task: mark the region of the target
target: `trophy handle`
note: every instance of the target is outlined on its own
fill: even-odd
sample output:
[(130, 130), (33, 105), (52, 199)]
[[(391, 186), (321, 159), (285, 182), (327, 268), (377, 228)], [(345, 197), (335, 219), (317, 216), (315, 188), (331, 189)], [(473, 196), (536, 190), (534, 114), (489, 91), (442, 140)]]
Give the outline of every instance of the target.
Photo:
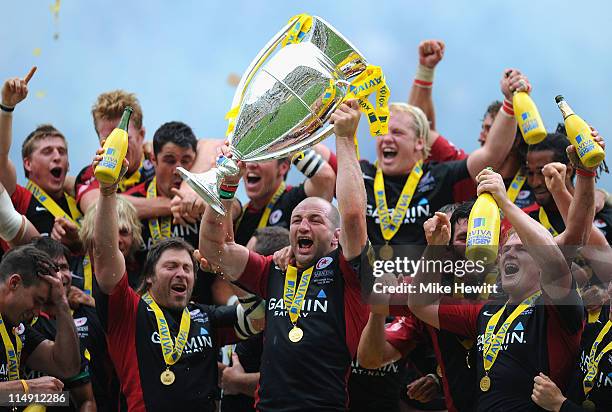
[(298, 147), (293, 146), (278, 151), (271, 154), (263, 154), (241, 159), (246, 162), (254, 162), (286, 157), (292, 154), (314, 145), (320, 142), (332, 134), (333, 134), (333, 125), (329, 125), (318, 131), (318, 132), (301, 142), (302, 144)]
[[(231, 107), (238, 107), (243, 97), (245, 87), (248, 85), (253, 75), (259, 67), (284, 38), (288, 31), (296, 21), (291, 20), (265, 45), (251, 62), (244, 73), (236, 89)], [(230, 144), (233, 133), (229, 136)]]

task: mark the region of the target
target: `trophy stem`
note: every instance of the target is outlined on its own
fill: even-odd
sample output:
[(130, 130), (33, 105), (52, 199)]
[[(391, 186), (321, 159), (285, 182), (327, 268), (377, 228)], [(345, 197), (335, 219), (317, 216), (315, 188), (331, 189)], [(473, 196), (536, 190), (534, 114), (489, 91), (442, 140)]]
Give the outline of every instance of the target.
[(208, 204), (219, 214), (225, 216), (226, 212), (225, 208), (222, 203), (218, 193), (218, 188), (224, 173), (216, 167), (206, 172), (199, 174), (192, 173), (181, 167), (177, 167), (177, 171), (181, 178), (186, 181), (191, 188)]

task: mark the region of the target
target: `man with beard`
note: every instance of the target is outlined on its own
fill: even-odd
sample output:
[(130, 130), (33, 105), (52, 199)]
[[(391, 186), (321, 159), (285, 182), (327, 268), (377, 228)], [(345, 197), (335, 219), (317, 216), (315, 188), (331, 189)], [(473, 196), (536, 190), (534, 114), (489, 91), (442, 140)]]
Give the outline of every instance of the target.
[[(221, 217), (210, 208), (205, 212), (200, 233), (200, 254), (209, 264), (228, 279), (267, 300), (265, 336), (256, 408), (261, 411), (343, 411), (347, 408), (346, 382), (352, 358), (355, 354), (360, 332), (366, 320), (366, 307), (361, 301), (360, 280), (359, 273), (362, 260), (370, 251), (367, 240), (365, 217), (365, 195), (353, 140), (360, 117), (356, 100), (352, 100), (341, 105), (331, 116), (335, 134), (338, 169), (336, 189), (338, 209), (326, 200), (317, 197), (304, 199), (292, 211), (290, 222), (290, 242), (296, 263), (283, 270), (273, 264), (272, 256), (264, 257), (234, 242), (231, 216)], [(224, 187), (236, 189), (240, 177), (225, 178)]]

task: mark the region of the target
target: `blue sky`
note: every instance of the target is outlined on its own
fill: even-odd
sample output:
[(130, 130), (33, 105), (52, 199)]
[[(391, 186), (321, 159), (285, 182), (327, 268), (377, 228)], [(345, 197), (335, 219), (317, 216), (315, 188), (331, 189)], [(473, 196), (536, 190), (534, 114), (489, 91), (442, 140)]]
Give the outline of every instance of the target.
[[(611, 139), (610, 115), (612, 108), (609, 92), (612, 88), (612, 30), (609, 20), (612, 7), (608, 2), (516, 1), (506, 3), (486, 1), (320, 1), (262, 1), (228, 0), (224, 1), (98, 0), (87, 1), (63, 0), (56, 19), (50, 8), (56, 0), (21, 0), (17, 2), (3, 2), (3, 29), (0, 35), (0, 77), (24, 76), (32, 64), (40, 67), (30, 84), (30, 97), (15, 110), (12, 158), (18, 165), (21, 141), (37, 124), (51, 122), (68, 137), (71, 168), (73, 174), (90, 161), (97, 144), (90, 113), (91, 105), (99, 93), (118, 88), (135, 92), (142, 103), (148, 139), (165, 121), (180, 120), (191, 125), (198, 137), (223, 137), (226, 126), (224, 116), (230, 105), (234, 90), (226, 81), (230, 73), (241, 74), (258, 51), (292, 15), (302, 12), (320, 15), (331, 23), (360, 49), (371, 63), (382, 66), (391, 90), (391, 100), (406, 100), (416, 65), (416, 48), (421, 39), (442, 38), (447, 44), (446, 54), (436, 73), (434, 97), (439, 131), (468, 152), (476, 148), (482, 114), (490, 101), (500, 98), (499, 79), (504, 68), (517, 67), (527, 74), (534, 86), (533, 96), (548, 128), (552, 130), (561, 117), (554, 102), (554, 95), (564, 94), (577, 113)], [(359, 132), (362, 157), (375, 159), (373, 141), (364, 122)], [(599, 186), (612, 190), (612, 178), (608, 175), (600, 181)]]

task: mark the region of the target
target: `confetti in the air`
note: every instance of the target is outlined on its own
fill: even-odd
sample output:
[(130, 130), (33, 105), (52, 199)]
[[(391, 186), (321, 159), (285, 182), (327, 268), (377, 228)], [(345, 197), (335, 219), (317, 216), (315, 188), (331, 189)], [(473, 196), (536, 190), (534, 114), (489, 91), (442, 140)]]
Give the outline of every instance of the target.
[(38, 90), (40, 91), (36, 91), (35, 95), (37, 99), (42, 99), (46, 97), (46, 92), (42, 90)]
[(40, 56), (42, 51), (41, 48), (38, 47), (33, 50), (33, 56), (37, 57)]

